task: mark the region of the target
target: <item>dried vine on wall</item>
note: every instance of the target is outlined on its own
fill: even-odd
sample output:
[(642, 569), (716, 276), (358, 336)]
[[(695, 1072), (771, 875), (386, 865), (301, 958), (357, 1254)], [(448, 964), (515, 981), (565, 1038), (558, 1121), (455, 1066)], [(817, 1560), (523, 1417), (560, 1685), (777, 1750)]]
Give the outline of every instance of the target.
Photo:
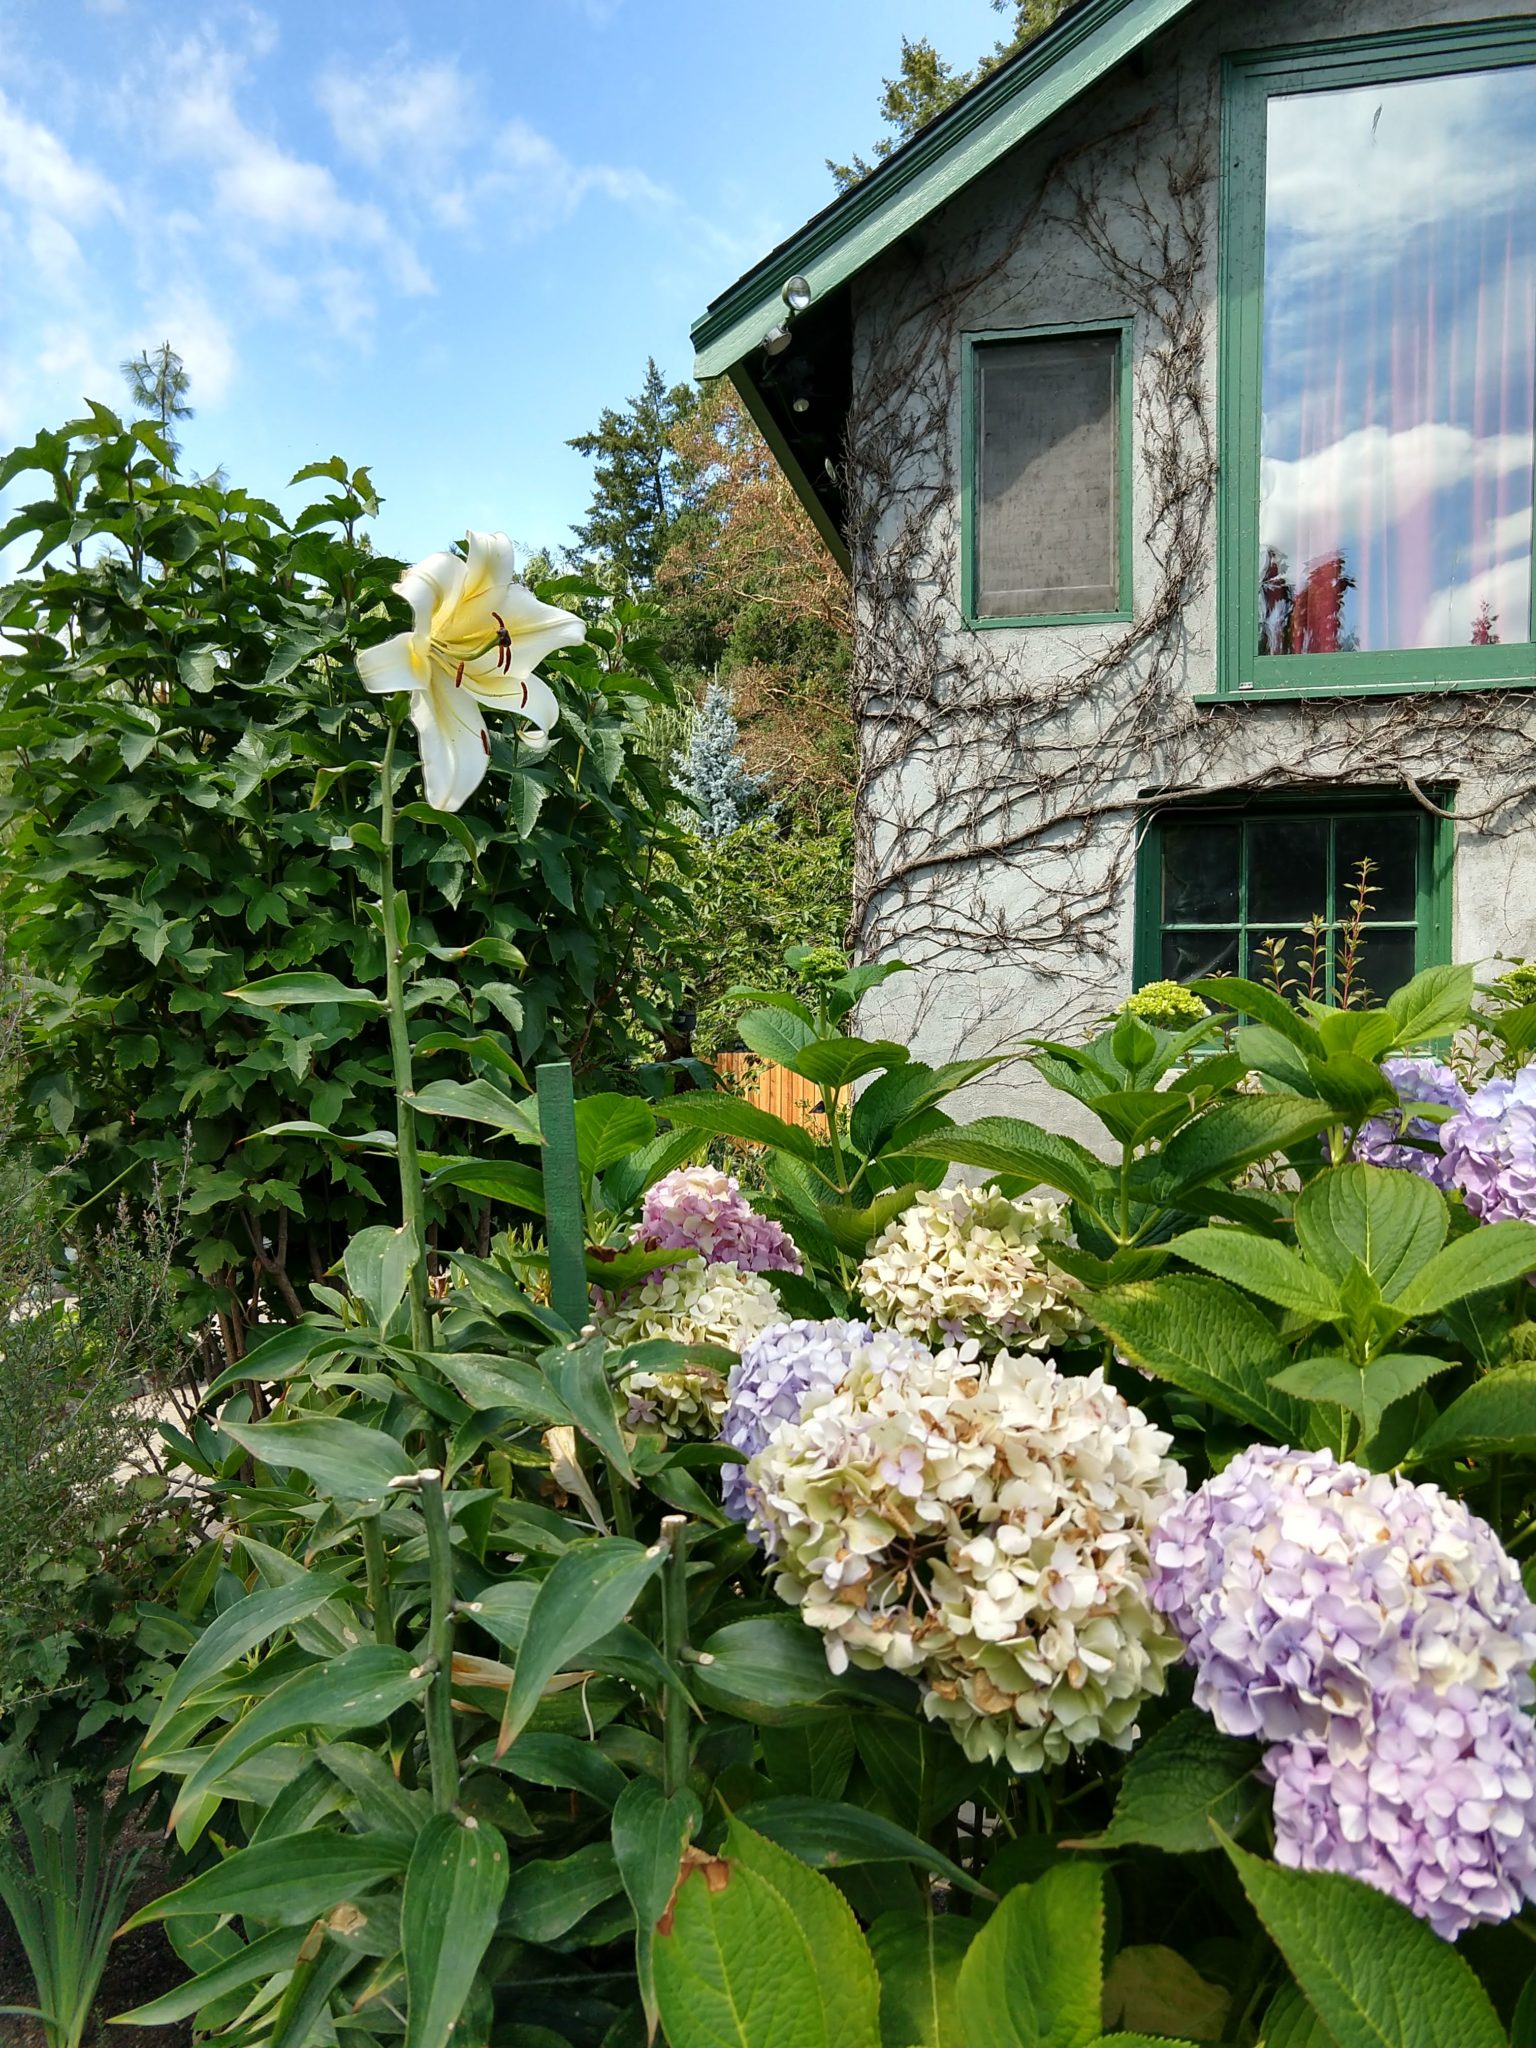
[[(856, 606), (853, 705), (861, 744), (853, 938), (860, 952), (945, 969), (953, 1022), (955, 972), (1011, 965), (1037, 979), (1031, 1023), (1081, 1022), (1129, 972), (1121, 954), (1140, 816), (1176, 792), (1330, 784), (1397, 785), (1433, 809), (1423, 785), (1474, 773), (1489, 786), (1481, 829), (1504, 832), (1529, 819), (1535, 792), (1527, 694), (1505, 691), (1271, 705), (1195, 706), (1191, 692), (1212, 686), (1213, 650), (1199, 641), (1215, 577), (1214, 88), (1203, 116), (1155, 142), (1150, 114), (1059, 154), (1005, 235), (933, 240), (866, 335), (847, 429), (846, 484)], [(1074, 279), (1135, 320), (1136, 609), (1124, 625), (1049, 632), (1056, 665), (1042, 667), (1029, 635), (967, 630), (960, 607), (958, 413), (961, 334), (987, 293), (1035, 310), (1061, 303), (1063, 242), (1075, 252)]]

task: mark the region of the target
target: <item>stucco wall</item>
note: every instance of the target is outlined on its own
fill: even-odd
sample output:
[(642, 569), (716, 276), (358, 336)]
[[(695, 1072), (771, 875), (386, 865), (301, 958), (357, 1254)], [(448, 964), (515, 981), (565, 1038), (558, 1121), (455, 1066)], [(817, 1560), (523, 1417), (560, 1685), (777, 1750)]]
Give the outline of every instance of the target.
[[(1020, 786), (1022, 832), (996, 831), (997, 853), (979, 833), (975, 858), (923, 875), (915, 894), (877, 886), (925, 811), (941, 804), (945, 781), (941, 734), (909, 750), (869, 744), (864, 795), (867, 930), (882, 957), (924, 957), (924, 966), (889, 983), (864, 1006), (864, 1028), (908, 1040), (922, 1058), (941, 1059), (994, 1051), (1031, 1032), (1079, 1032), (1123, 999), (1132, 984), (1133, 905), (1128, 862), (1146, 792), (1189, 785), (1190, 761), (1199, 760), (1198, 788), (1360, 778), (1373, 746), (1419, 781), (1455, 784), (1455, 809), (1471, 819), (1509, 792), (1511, 763), (1536, 741), (1536, 698), (1512, 691), (1482, 693), (1499, 701), (1476, 747), (1464, 740), (1466, 705), (1442, 698), (1233, 704), (1195, 713), (1188, 699), (1217, 687), (1215, 560), (1184, 601), (1174, 642), (1162, 657), (1174, 701), (1148, 711), (1137, 695), (1151, 654), (1143, 648), (1040, 721), (1032, 741), (1021, 741), (999, 714), (994, 759)], [(855, 389), (889, 366), (891, 335), (942, 279), (975, 278), (997, 263), (1068, 158), (1076, 185), (1093, 191), (1126, 252), (1160, 260), (1135, 212), (1135, 181), (1155, 192), (1169, 165), (1207, 159), (1200, 258), (1190, 289), (1203, 318), (1202, 375), (1209, 423), (1216, 419), (1220, 75), (1224, 52), (1535, 11), (1536, 6), (1408, 5), (1401, 0), (1297, 0), (1283, 7), (1207, 0), (1037, 139), (994, 168), (861, 280), (855, 298)], [(1132, 312), (1116, 278), (1060, 205), (1051, 204), (992, 275), (964, 290), (955, 324), (968, 331), (1118, 319)], [(1518, 800), (1492, 819), (1455, 828), (1454, 957), (1536, 956), (1536, 816)], [(928, 581), (914, 600), (930, 607), (941, 659), (981, 640), (1024, 695), (1092, 670), (1125, 630), (1111, 626), (966, 631), (958, 609), (957, 507), (952, 484), (933, 498)], [(1143, 461), (1141, 408), (1150, 401), (1157, 323), (1137, 315), (1133, 353), (1138, 405), (1133, 493), (1133, 587), (1139, 604), (1167, 570), (1147, 532), (1155, 487)], [(1048, 778), (1062, 759), (1091, 762), (1096, 815), (1082, 833), (1029, 833), (1032, 742)], [(1069, 1103), (1018, 1066), (975, 1090), (971, 1110), (1039, 1114), (1088, 1136)], [(961, 427), (957, 360), (941, 451), (927, 428), (901, 460), (931, 483), (954, 459)], [(1102, 917), (1079, 945), (1061, 925), (1059, 903), (1072, 886), (1109, 890)], [(879, 633), (869, 634), (865, 702), (899, 701), (905, 677), (880, 671)], [(896, 542), (903, 510), (896, 493), (875, 519), (864, 558)], [(936, 953), (924, 904), (947, 903), (949, 937)], [(884, 600), (867, 575), (855, 587), (866, 614)], [(966, 923), (994, 934), (988, 945), (964, 943)], [(973, 720), (964, 743), (985, 753)], [(914, 395), (912, 420), (932, 417)]]

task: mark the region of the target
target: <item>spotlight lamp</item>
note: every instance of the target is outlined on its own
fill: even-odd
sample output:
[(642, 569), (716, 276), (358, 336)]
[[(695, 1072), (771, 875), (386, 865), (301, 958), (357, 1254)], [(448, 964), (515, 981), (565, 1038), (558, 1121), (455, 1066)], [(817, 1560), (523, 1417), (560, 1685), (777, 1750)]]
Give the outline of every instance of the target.
[(809, 281), (804, 275), (796, 274), (787, 279), (781, 289), (782, 300), (792, 313), (801, 313), (811, 305), (812, 291)]
[(786, 324), (780, 323), (771, 328), (763, 337), (761, 345), (768, 356), (776, 356), (782, 353), (789, 345), (791, 338), (790, 330)]

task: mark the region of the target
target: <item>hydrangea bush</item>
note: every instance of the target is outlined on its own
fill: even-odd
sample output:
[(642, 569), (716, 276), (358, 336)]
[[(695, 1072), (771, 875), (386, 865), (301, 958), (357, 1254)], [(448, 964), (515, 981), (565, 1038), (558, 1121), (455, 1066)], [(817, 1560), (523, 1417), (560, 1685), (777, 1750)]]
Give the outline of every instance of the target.
[(860, 1299), (876, 1323), (935, 1343), (972, 1341), (987, 1350), (1007, 1347), (1045, 1352), (1071, 1338), (1083, 1326), (1074, 1281), (1050, 1261), (1047, 1247), (1052, 1240), (1072, 1242), (1064, 1204), (1051, 1198), (1011, 1198), (986, 1188), (958, 1186), (922, 1196), (890, 1222), (872, 1242), (858, 1270), (856, 1284)]

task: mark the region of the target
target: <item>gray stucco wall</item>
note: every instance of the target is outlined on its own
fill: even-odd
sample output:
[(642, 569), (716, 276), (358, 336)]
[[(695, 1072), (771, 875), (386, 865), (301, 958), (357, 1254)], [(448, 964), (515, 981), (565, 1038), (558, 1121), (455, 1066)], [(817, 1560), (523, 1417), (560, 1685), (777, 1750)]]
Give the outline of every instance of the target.
[[(1536, 699), (1520, 690), (1481, 693), (1480, 739), (1467, 743), (1467, 699), (1431, 698), (1236, 704), (1197, 712), (1189, 699), (1216, 686), (1215, 517), (1208, 517), (1205, 572), (1194, 579), (1162, 658), (1158, 701), (1144, 701), (1148, 647), (1103, 674), (1094, 669), (1125, 629), (1107, 625), (967, 632), (958, 608), (958, 510), (951, 478), (961, 419), (956, 361), (940, 449), (927, 428), (901, 456), (907, 480), (934, 487), (914, 601), (927, 606), (938, 665), (982, 639), (994, 674), (1048, 700), (1063, 676), (1093, 675), (1079, 700), (1057, 705), (1025, 740), (1002, 709), (991, 736), (972, 713), (962, 742), (1015, 780), (1009, 829), (977, 837), (975, 856), (894, 893), (878, 883), (944, 805), (962, 803), (934, 732), (916, 749), (889, 745), (890, 719), (867, 721), (864, 806), (867, 933), (875, 953), (923, 962), (868, 999), (862, 1024), (935, 1060), (995, 1051), (1032, 1032), (1079, 1033), (1123, 999), (1132, 986), (1132, 851), (1147, 792), (1341, 780), (1386, 787), (1403, 768), (1421, 784), (1455, 784), (1456, 830), (1452, 953), (1463, 960), (1536, 955), (1536, 816), (1513, 792), (1536, 735)], [(1093, 192), (1126, 252), (1159, 260), (1134, 209), (1136, 180), (1156, 196), (1168, 165), (1207, 160), (1200, 192), (1201, 252), (1188, 289), (1202, 320), (1201, 376), (1208, 420), (1216, 423), (1220, 65), (1225, 52), (1536, 11), (1532, 6), (1408, 5), (1402, 0), (1294, 0), (1286, 6), (1206, 0), (1050, 129), (973, 184), (923, 229), (917, 245), (894, 253), (861, 280), (855, 299), (855, 387), (868, 386), (892, 360), (891, 336), (928, 301), (937, 279), (987, 275), (964, 291), (952, 324), (966, 332), (1119, 319), (1132, 311), (1116, 277), (1062, 206), (1049, 202), (1020, 242), (1017, 233), (1070, 159), (1076, 184)], [(1079, 788), (1097, 796), (1094, 818), (1080, 832), (1034, 831), (1049, 807), (1029, 794), (1033, 745), (1047, 763), (1074, 758)], [(1018, 1065), (972, 1091), (970, 1111), (1036, 1114), (1088, 1136), (1071, 1105)], [(882, 586), (867, 574), (855, 578), (866, 636), (865, 702), (900, 698), (901, 638), (879, 632)], [(1133, 468), (1133, 584), (1138, 603), (1167, 576), (1159, 539), (1148, 540), (1154, 486), (1139, 446)], [(1157, 323), (1137, 315), (1133, 348), (1138, 445), (1155, 391)], [(897, 543), (920, 489), (873, 513), (864, 563)], [(1106, 891), (1101, 913), (1079, 939), (1062, 927), (1059, 905), (1073, 887)], [(967, 927), (992, 934), (985, 945), (965, 942)], [(932, 413), (914, 393), (914, 423)]]

